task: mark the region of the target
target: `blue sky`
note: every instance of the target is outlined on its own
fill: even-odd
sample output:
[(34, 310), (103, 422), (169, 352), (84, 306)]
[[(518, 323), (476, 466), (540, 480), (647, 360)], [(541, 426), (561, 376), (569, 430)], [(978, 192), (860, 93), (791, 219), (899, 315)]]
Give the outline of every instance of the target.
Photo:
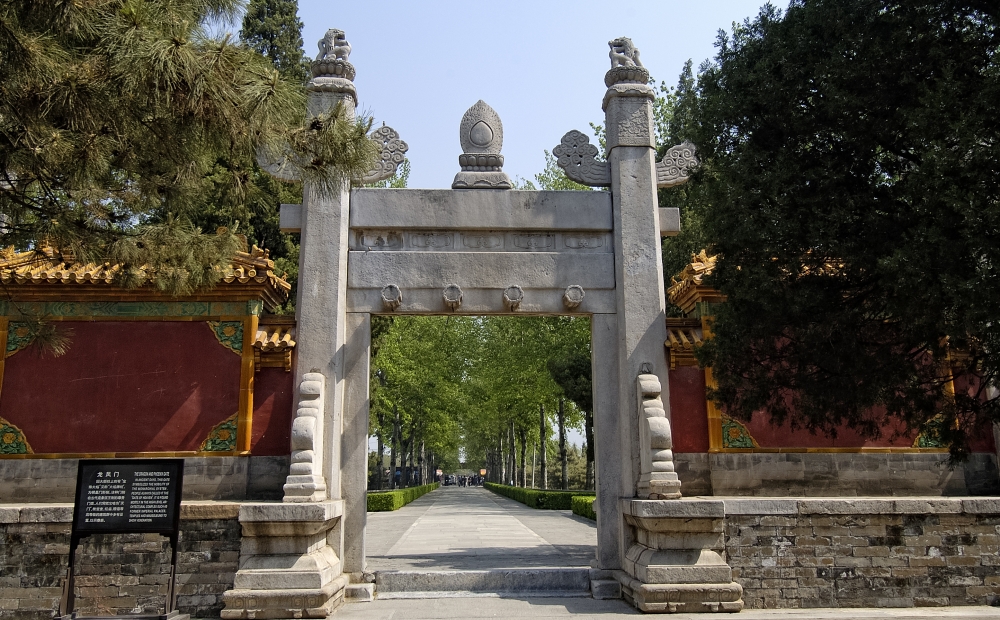
[(607, 41), (620, 36), (630, 37), (641, 52), (642, 61), (655, 79), (674, 85), (685, 61), (690, 58), (696, 65), (713, 56), (717, 32), (758, 13), (765, 0), (704, 0), (695, 2), (634, 0), (614, 2), (548, 0), (480, 2), (450, 0), (335, 3), (321, 0), (299, 0), (306, 54), (315, 57), (317, 42), (329, 27), (344, 30), (352, 47), (351, 61), (356, 68), (360, 109), (396, 129), (408, 144), (412, 168), (410, 188), (449, 188), (459, 165), (458, 125), (464, 112), (480, 98), (495, 108), (504, 123), (504, 169), (511, 175), (530, 179), (544, 167), (543, 149), (552, 150), (565, 132), (575, 128), (589, 133), (589, 122), (603, 122), (601, 103), (605, 88), (602, 78), (610, 66)]

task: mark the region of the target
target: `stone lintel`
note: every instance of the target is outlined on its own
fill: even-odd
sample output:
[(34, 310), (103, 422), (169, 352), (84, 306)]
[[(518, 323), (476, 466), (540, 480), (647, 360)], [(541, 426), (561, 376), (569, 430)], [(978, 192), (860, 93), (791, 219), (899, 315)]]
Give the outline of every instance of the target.
[(350, 227), (357, 228), (392, 229), (396, 228), (502, 230), (612, 230), (611, 193), (598, 191), (524, 191), (516, 190), (494, 191), (463, 190), (389, 189), (362, 188), (351, 191)]
[(289, 233), (297, 233), (301, 232), (302, 220), (302, 204), (281, 204), (279, 214), (279, 227), (282, 232)]

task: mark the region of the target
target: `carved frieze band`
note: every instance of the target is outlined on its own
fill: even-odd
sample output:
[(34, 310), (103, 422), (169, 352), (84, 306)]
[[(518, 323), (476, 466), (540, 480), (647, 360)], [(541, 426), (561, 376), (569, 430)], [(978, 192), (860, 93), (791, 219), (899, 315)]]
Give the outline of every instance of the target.
[(597, 147), (589, 143), (589, 137), (577, 130), (571, 130), (562, 137), (560, 144), (555, 147), (552, 152), (557, 159), (557, 163), (564, 171), (568, 178), (580, 184), (596, 187), (607, 187), (611, 185), (611, 178), (610, 163), (597, 160), (598, 151)]
[(611, 239), (608, 233), (595, 232), (477, 231), (411, 231), (359, 229), (351, 232), (352, 250), (375, 251), (446, 251), (470, 252), (480, 251), (503, 252), (612, 252)]

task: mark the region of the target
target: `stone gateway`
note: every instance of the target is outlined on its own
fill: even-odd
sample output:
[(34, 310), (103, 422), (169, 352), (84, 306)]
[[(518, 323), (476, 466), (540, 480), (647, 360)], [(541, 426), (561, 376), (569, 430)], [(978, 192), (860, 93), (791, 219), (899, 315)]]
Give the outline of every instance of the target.
[[(656, 161), (652, 106), (654, 94), (633, 42), (623, 37), (610, 42), (612, 67), (605, 78), (606, 160), (579, 131), (570, 131), (553, 151), (571, 180), (611, 189), (605, 192), (514, 191), (503, 166), (503, 128), (498, 113), (484, 101), (477, 101), (461, 119), (459, 170), (450, 190), (352, 189), (346, 181), (338, 192), (323, 194), (306, 182), (303, 205), (282, 205), (282, 229), (301, 233), (297, 368), (298, 402), (292, 426), (292, 456), (282, 504), (243, 504), (240, 517), (245, 537), (234, 589), (225, 594), (224, 618), (325, 617), (360, 580), (365, 570), (365, 544), (370, 322), (371, 314), (581, 314), (591, 316), (595, 413), (598, 533), (597, 569), (616, 577), (625, 596), (644, 611), (740, 611), (742, 593), (722, 555), (723, 506), (721, 501), (681, 500), (681, 484), (674, 470), (667, 387), (666, 319), (660, 238), (678, 231), (677, 210), (658, 209), (656, 189), (681, 184), (697, 162), (692, 144), (676, 146), (661, 163)], [(331, 30), (320, 44), (321, 55), (312, 65), (308, 112), (317, 116), (340, 104), (353, 114), (356, 98), (347, 40), (341, 31)], [(394, 131), (382, 127), (374, 136), (386, 145), (378, 170), (362, 182), (391, 175), (406, 149)], [(292, 162), (268, 160), (265, 166), (283, 178), (294, 177)]]

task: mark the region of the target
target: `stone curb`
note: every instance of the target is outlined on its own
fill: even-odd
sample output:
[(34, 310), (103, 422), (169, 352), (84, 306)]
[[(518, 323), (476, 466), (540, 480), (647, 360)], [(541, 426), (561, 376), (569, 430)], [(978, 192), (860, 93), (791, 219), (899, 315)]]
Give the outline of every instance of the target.
[[(73, 515), (73, 504), (65, 503), (52, 503), (50, 504), (14, 504), (0, 505), (0, 524), (25, 523), (71, 523)], [(238, 516), (242, 502), (210, 501), (184, 501), (181, 506), (181, 521), (224, 519), (233, 519)]]
[(889, 514), (1000, 514), (1000, 497), (980, 497), (976, 498), (960, 497), (949, 498), (939, 497), (909, 497), (905, 498), (819, 498), (797, 499), (721, 498), (725, 506), (725, 516), (748, 515), (828, 515)]

